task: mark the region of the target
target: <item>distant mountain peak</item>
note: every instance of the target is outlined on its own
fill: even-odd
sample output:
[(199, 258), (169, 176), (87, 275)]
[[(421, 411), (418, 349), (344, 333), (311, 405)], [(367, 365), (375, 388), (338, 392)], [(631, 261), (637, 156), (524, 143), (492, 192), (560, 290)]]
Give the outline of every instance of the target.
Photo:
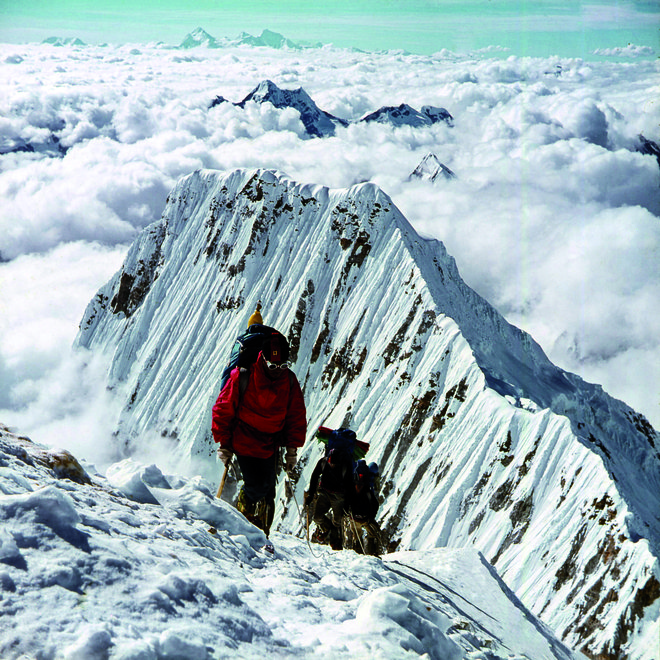
[[(228, 38), (217, 39), (210, 34), (201, 27), (197, 27), (184, 38), (178, 48), (186, 49), (202, 47), (213, 48), (233, 47), (240, 46), (263, 47), (278, 49), (287, 49), (296, 50), (306, 47), (295, 42), (276, 32), (266, 29), (265, 28), (259, 36), (254, 36), (246, 32), (241, 32), (237, 37), (232, 39)], [(315, 47), (319, 47), (323, 44), (314, 44)]]
[(197, 27), (185, 37), (179, 46), (179, 48), (186, 49), (201, 47), (214, 48), (218, 48), (222, 46), (216, 39), (202, 28), (201, 27)]
[[(407, 104), (396, 106), (384, 106), (372, 113), (366, 115), (356, 122), (350, 122), (335, 116), (319, 108), (307, 92), (301, 87), (292, 90), (282, 89), (270, 80), (263, 80), (244, 99), (234, 105), (244, 108), (247, 102), (261, 103), (268, 102), (277, 108), (292, 107), (300, 112), (302, 122), (308, 134), (314, 137), (325, 137), (334, 135), (336, 128), (340, 126), (345, 127), (352, 123), (370, 122), (387, 123), (396, 127), (407, 126), (415, 127), (428, 126), (436, 123), (443, 122), (453, 127), (453, 117), (446, 109), (428, 105), (422, 106), (422, 111), (418, 111)], [(222, 95), (218, 95), (208, 106), (212, 108), (226, 101)], [(445, 174), (453, 174), (449, 169), (445, 167)]]
[(647, 138), (642, 134), (638, 134), (638, 144), (636, 150), (641, 153), (645, 155), (649, 155), (654, 156), (660, 165), (660, 146), (655, 142)]
[(241, 101), (235, 104), (243, 109), (248, 102), (263, 103), (268, 102), (277, 108), (291, 107), (299, 111), (303, 125), (310, 136), (323, 137), (333, 135), (337, 126), (345, 126), (347, 122), (320, 109), (305, 90), (301, 87), (293, 90), (280, 89), (276, 84), (269, 80), (264, 80)]
[(278, 33), (265, 28), (257, 38), (245, 32), (241, 33), (235, 42), (244, 45), (249, 45), (259, 47), (268, 47), (278, 49), (286, 48), (295, 50), (300, 49), (300, 45)]
[(410, 175), (409, 179), (419, 178), (434, 182), (439, 179), (452, 179), (456, 177), (453, 171), (441, 162), (434, 153), (428, 153), (416, 167)]
[(47, 44), (52, 45), (57, 47), (68, 46), (86, 46), (85, 42), (78, 38), (72, 37), (65, 38), (53, 36), (43, 40), (41, 44)]
[(428, 105), (423, 105), (420, 111), (422, 115), (428, 117), (431, 123), (445, 122), (448, 126), (453, 126), (453, 117), (445, 108)]
[(440, 122), (444, 122), (451, 126), (453, 125), (453, 117), (446, 109), (433, 106), (423, 106), (422, 111), (418, 111), (407, 104), (403, 103), (398, 106), (384, 106), (377, 110), (364, 116), (360, 121), (367, 122), (389, 123), (395, 126), (403, 126), (405, 125), (415, 127), (426, 126)]

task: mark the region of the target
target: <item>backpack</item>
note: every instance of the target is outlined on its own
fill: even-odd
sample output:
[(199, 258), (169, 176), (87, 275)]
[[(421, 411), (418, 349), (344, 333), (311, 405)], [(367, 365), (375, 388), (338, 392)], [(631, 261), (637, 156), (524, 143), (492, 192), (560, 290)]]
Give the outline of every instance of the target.
[(355, 460), (364, 458), (369, 448), (369, 444), (365, 442), (358, 440), (354, 431), (350, 429), (342, 429), (334, 430), (321, 426), (317, 431), (316, 436), (320, 441), (326, 445), (325, 455), (327, 457), (331, 450), (343, 453)]
[(221, 392), (228, 381), (232, 370), (236, 367), (248, 368), (255, 363), (265, 343), (274, 336), (278, 336), (280, 340), (282, 348), (284, 360), (287, 360), (289, 355), (289, 344), (285, 337), (278, 331), (270, 327), (257, 323), (252, 323), (244, 334), (237, 337), (232, 348), (229, 361), (222, 373), (220, 383), (220, 390)]
[(378, 465), (374, 462), (367, 465), (365, 460), (361, 459), (356, 462), (354, 470), (354, 480), (356, 483), (360, 481), (366, 485), (369, 489), (373, 490), (379, 473)]
[(362, 522), (367, 522), (374, 519), (379, 507), (379, 500), (376, 494), (376, 482), (378, 475), (378, 467), (376, 463), (367, 464), (365, 460), (359, 460), (355, 465), (353, 476), (353, 481), (356, 487), (356, 493), (354, 493), (349, 507), (350, 515), (353, 519)]

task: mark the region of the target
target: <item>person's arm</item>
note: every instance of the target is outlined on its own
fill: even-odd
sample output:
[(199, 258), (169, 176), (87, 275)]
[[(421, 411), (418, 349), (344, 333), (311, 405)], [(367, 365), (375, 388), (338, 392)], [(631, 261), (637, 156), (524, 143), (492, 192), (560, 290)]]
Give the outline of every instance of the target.
[(297, 379), (292, 372), (290, 375), (290, 390), (284, 429), (284, 443), (287, 448), (299, 448), (303, 446), (306, 438), (307, 426), (306, 409), (302, 392)]
[(376, 516), (379, 508), (379, 503), (378, 499), (373, 490), (370, 490), (369, 494), (368, 503), (368, 517), (370, 521), (375, 521)]
[(317, 491), (320, 478), (323, 468), (325, 464), (325, 459), (321, 458), (317, 463), (312, 474), (308, 490), (305, 493), (305, 505), (309, 505), (315, 496)]
[(224, 448), (232, 450), (232, 435), (239, 397), (239, 369), (235, 368), (231, 373), (229, 379), (220, 393), (212, 410), (212, 432), (214, 441)]

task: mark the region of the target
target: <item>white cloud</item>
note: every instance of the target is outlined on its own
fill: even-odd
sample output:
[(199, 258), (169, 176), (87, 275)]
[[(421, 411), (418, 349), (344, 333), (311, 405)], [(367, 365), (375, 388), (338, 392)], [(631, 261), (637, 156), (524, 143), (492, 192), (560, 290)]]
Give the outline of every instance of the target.
[[(81, 48), (74, 53), (40, 46), (0, 46), (0, 140), (48, 141), (54, 133), (67, 151), (63, 157), (48, 151), (0, 156), (0, 254), (17, 260), (0, 266), (0, 275), (13, 277), (12, 289), (0, 290), (0, 305), (15, 310), (3, 324), (0, 376), (12, 385), (0, 407), (33, 406), (54, 375), (66, 381), (65, 346), (72, 340), (84, 304), (118, 265), (118, 255), (142, 227), (159, 217), (175, 179), (198, 168), (275, 167), (301, 180), (340, 188), (368, 178), (384, 188), (419, 231), (443, 239), (466, 280), (516, 324), (528, 329), (558, 364), (604, 383), (609, 391), (639, 408), (660, 427), (660, 413), (649, 383), (658, 382), (660, 306), (657, 247), (660, 222), (659, 168), (654, 158), (634, 152), (639, 133), (659, 141), (658, 73), (654, 63), (641, 60), (626, 65), (558, 59), (466, 59), (447, 52), (428, 57), (361, 53), (330, 49), (290, 52), (261, 49), (200, 50), (191, 56), (145, 46), (133, 53), (127, 48)], [(265, 78), (290, 89), (302, 86), (323, 110), (352, 121), (384, 105), (441, 106), (455, 117), (455, 127), (440, 125), (418, 129), (359, 123), (337, 131), (333, 138), (309, 139), (296, 112), (249, 104), (244, 110), (227, 103), (208, 109), (217, 94), (237, 103)], [(440, 185), (407, 181), (408, 174), (430, 150), (458, 176)], [(75, 301), (67, 299), (78, 280), (64, 275), (103, 254)], [(54, 329), (49, 339), (39, 333), (41, 317)], [(95, 241), (118, 249), (82, 246), (81, 241)], [(633, 376), (621, 375), (628, 359)]]
[(71, 354), (71, 347), (83, 311), (99, 287), (120, 266), (127, 246), (108, 249), (92, 243), (70, 242), (59, 245), (49, 253), (21, 256), (11, 262), (0, 264), (0, 376), (3, 384), (0, 390), (0, 417), (4, 423), (56, 445), (67, 446), (77, 438), (83, 443), (102, 434), (108, 437), (111, 431), (109, 416), (112, 412), (110, 398), (105, 391), (102, 358)]
[(655, 53), (654, 49), (648, 46), (640, 46), (632, 44), (628, 44), (626, 47), (604, 48), (600, 48), (593, 51), (593, 54), (601, 56), (612, 57), (618, 57), (631, 58), (651, 56)]

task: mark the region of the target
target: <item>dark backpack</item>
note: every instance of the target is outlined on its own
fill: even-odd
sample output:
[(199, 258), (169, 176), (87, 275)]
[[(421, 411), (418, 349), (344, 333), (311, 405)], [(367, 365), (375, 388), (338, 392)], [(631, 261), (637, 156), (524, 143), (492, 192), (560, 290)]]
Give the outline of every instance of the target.
[(367, 464), (365, 460), (358, 460), (355, 466), (353, 476), (353, 481), (356, 486), (360, 486), (359, 490), (352, 495), (350, 506), (350, 515), (357, 521), (365, 522), (374, 519), (379, 507), (379, 500), (376, 494), (376, 482), (378, 475), (378, 467), (376, 463)]
[(326, 447), (326, 456), (333, 452), (336, 454), (340, 453), (349, 457), (353, 456), (357, 438), (355, 432), (350, 429), (339, 429), (337, 430), (333, 430), (329, 435)]
[(328, 456), (331, 450), (347, 454), (354, 460), (364, 458), (369, 448), (369, 444), (365, 442), (358, 440), (354, 431), (350, 429), (343, 429), (333, 430), (326, 427), (319, 427), (316, 436), (320, 441), (326, 445), (325, 455)]
[(374, 462), (367, 464), (365, 460), (358, 460), (355, 465), (354, 470), (354, 480), (356, 483), (361, 482), (369, 488), (373, 490), (379, 473), (378, 465)]
[(248, 368), (256, 362), (260, 352), (268, 340), (272, 339), (275, 335), (279, 338), (282, 348), (284, 361), (288, 360), (289, 350), (289, 344), (285, 337), (278, 331), (270, 327), (257, 323), (253, 323), (244, 334), (237, 337), (232, 348), (229, 361), (227, 365), (222, 372), (220, 384), (220, 392), (223, 389), (229, 379), (232, 370), (236, 367)]

